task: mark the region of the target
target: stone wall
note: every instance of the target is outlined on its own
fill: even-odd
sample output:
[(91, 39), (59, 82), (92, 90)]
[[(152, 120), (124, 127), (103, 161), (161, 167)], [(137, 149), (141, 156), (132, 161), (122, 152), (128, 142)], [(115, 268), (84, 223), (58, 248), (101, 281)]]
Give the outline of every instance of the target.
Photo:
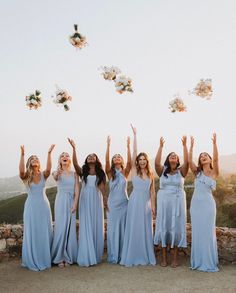
[[(19, 258), (21, 255), (22, 244), (23, 230), (23, 225), (13, 225), (7, 224), (9, 225), (0, 225), (0, 261), (4, 260), (8, 260), (14, 258)], [(216, 230), (218, 245), (219, 258), (221, 263), (229, 263), (236, 264), (236, 228), (225, 228), (217, 227)], [(190, 257), (191, 247), (191, 225), (188, 223), (186, 227), (187, 231), (187, 239), (188, 245), (187, 249), (181, 249), (180, 253)], [(158, 255), (159, 249), (160, 248), (156, 247), (155, 250)], [(105, 251), (106, 249), (106, 232), (105, 234)], [(105, 221), (105, 233), (107, 226)], [(155, 229), (155, 221), (153, 225)]]

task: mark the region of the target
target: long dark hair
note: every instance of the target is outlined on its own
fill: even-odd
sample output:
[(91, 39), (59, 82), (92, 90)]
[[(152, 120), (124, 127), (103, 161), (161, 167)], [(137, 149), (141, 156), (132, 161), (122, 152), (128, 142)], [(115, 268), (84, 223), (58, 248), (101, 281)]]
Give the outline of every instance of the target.
[[(203, 171), (203, 167), (200, 161), (201, 155), (204, 154), (206, 154), (211, 160), (212, 162), (212, 157), (207, 153), (206, 152), (202, 152), (202, 153), (201, 152), (198, 158), (198, 162), (197, 173), (198, 173), (202, 171)], [(213, 166), (211, 161), (210, 165), (210, 169), (213, 169)]]
[[(113, 159), (115, 155), (112, 157), (111, 164), (111, 174), (112, 180), (115, 180), (116, 176), (116, 170), (115, 165), (113, 161)], [(122, 156), (120, 154), (121, 160), (122, 158), (121, 168), (123, 171), (124, 167), (124, 160)]]
[[(105, 173), (102, 167), (102, 165), (97, 155), (96, 154), (92, 154), (96, 157), (95, 169), (96, 175), (96, 185), (98, 186), (102, 183), (106, 184), (106, 178)], [(85, 184), (87, 183), (87, 176), (88, 178), (90, 168), (88, 163), (87, 160), (90, 155), (88, 155), (85, 160), (84, 165), (82, 167), (82, 175), (81, 177)]]
[[(168, 176), (167, 174), (171, 172), (171, 166), (169, 161), (169, 157), (175, 152), (170, 152), (172, 153), (169, 153), (164, 163), (164, 164), (165, 169), (163, 174), (165, 177), (169, 177)], [(179, 157), (176, 155), (178, 159), (177, 166), (176, 164), (176, 168), (175, 170), (180, 166)]]

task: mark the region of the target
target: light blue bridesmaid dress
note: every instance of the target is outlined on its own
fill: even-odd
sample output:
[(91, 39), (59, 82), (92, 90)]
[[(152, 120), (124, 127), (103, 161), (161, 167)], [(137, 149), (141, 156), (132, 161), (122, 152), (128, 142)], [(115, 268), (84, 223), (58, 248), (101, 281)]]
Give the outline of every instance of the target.
[(71, 264), (77, 261), (78, 244), (76, 234), (76, 212), (71, 213), (71, 209), (74, 203), (75, 179), (75, 175), (72, 171), (70, 175), (63, 174), (62, 173), (57, 182), (57, 193), (55, 203), (55, 221), (53, 242), (52, 251), (52, 263), (58, 264), (64, 261), (65, 262)]
[(50, 207), (48, 199), (45, 193), (45, 178), (42, 172), (40, 181), (36, 184), (32, 182), (30, 186), (26, 185), (28, 195), (24, 207), (24, 216), (23, 214), (24, 224), (23, 242), (22, 253), (22, 266), (34, 271), (38, 271), (46, 269), (51, 267), (51, 252), (52, 236), (53, 232), (52, 227), (52, 220)]
[(174, 175), (168, 174), (166, 175), (169, 177), (165, 177), (163, 172), (160, 178), (160, 188), (157, 194), (157, 211), (156, 226), (154, 240), (154, 245), (159, 245), (159, 244), (163, 247), (170, 245), (171, 248), (176, 247), (187, 247), (186, 236), (186, 197), (184, 189), (184, 179), (179, 169)]
[(79, 208), (79, 242), (77, 262), (80, 266), (87, 266), (95, 265), (100, 262), (103, 254), (104, 248), (104, 221), (103, 202), (103, 198), (101, 193), (96, 185), (96, 175), (88, 175), (87, 179), (87, 183), (82, 182), (82, 187), (80, 195)]
[(214, 272), (218, 271), (218, 259), (217, 244), (215, 227), (216, 215), (216, 206), (215, 201), (212, 194), (212, 190), (216, 188), (216, 181), (200, 172), (197, 176), (195, 180), (195, 187), (193, 195), (191, 202), (190, 209), (192, 228), (192, 236), (191, 259), (191, 268), (202, 271), (210, 272)]
[(108, 262), (113, 263), (119, 263), (121, 258), (125, 229), (128, 200), (126, 188), (127, 188), (127, 181), (125, 177), (121, 171), (116, 169), (115, 178), (114, 180), (110, 179), (109, 183), (110, 191), (108, 199), (108, 206), (109, 210), (107, 218), (107, 236), (108, 258)]
[(153, 241), (152, 226), (152, 217), (151, 204), (150, 189), (151, 179), (143, 179), (137, 175), (132, 178), (133, 190), (130, 196), (128, 204), (126, 226), (125, 233), (124, 242), (120, 264), (127, 266), (142, 265), (155, 265), (156, 261), (154, 253)]

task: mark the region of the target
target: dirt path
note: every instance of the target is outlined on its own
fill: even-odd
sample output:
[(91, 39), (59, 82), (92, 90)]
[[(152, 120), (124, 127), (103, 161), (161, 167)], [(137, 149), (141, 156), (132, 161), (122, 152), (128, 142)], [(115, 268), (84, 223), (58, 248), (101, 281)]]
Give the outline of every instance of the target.
[(163, 268), (158, 265), (154, 267), (145, 266), (126, 268), (119, 265), (111, 265), (104, 262), (96, 267), (84, 268), (74, 265), (68, 268), (62, 268), (54, 267), (50, 270), (39, 272), (32, 272), (26, 269), (21, 268), (20, 261), (13, 261), (0, 263), (0, 293), (6, 293), (10, 292), (15, 293), (21, 292), (28, 293), (49, 293), (73, 292), (84, 293), (121, 293), (145, 293), (174, 292), (209, 293), (213, 292), (222, 293), (236, 293), (236, 266), (226, 265), (220, 267), (220, 272), (216, 273), (207, 273), (192, 271), (188, 268), (188, 262), (182, 258), (180, 267), (173, 269), (169, 267)]

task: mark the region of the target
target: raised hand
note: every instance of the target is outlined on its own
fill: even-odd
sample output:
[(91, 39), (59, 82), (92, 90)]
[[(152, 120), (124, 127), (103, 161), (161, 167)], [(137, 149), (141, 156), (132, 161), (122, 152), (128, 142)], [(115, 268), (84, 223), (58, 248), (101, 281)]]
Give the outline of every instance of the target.
[(193, 148), (194, 144), (194, 137), (192, 136), (190, 136), (190, 147)]
[(68, 141), (72, 147), (74, 150), (76, 146), (74, 141), (72, 139), (68, 138), (67, 137)]
[(186, 146), (187, 142), (187, 136), (184, 135), (181, 140), (182, 140), (183, 147), (184, 146)]
[(212, 140), (213, 144), (215, 145), (217, 140), (217, 136), (216, 133), (213, 133)]
[(48, 152), (50, 155), (51, 153), (55, 147), (55, 144), (52, 144), (49, 149)]
[(162, 136), (160, 139), (160, 147), (163, 147), (165, 142), (164, 138)]
[(134, 135), (138, 134), (137, 133), (137, 131), (135, 127), (131, 124), (131, 127)]
[(109, 135), (107, 138), (107, 145), (110, 146), (111, 142), (111, 137)]
[(127, 140), (127, 148), (131, 147), (130, 146), (130, 137), (128, 135)]
[(20, 146), (21, 150), (21, 155), (23, 156), (25, 154), (25, 150), (24, 145), (22, 145)]

